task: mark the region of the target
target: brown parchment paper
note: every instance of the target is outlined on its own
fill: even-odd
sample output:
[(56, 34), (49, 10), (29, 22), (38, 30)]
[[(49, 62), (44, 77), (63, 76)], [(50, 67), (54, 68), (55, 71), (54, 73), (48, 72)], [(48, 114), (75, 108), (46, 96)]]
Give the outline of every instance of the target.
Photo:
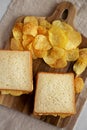
[[(6, 45), (10, 35), (11, 31), (11, 29), (17, 17), (24, 15), (44, 16), (50, 16), (54, 10), (56, 6), (56, 4), (63, 1), (64, 0), (12, 0), (11, 4), (9, 6), (7, 11), (0, 22), (0, 48), (4, 48), (5, 44)], [(77, 11), (77, 14), (75, 18), (74, 23), (75, 28), (79, 30), (80, 32), (86, 36), (87, 36), (87, 2), (86, 0), (67, 0), (73, 3), (76, 7)], [(80, 94), (78, 99), (77, 100), (77, 105), (76, 103), (77, 110), (77, 114), (74, 116), (68, 119), (68, 118), (65, 120), (65, 124), (69, 119), (69, 121), (67, 125), (65, 129), (64, 127), (63, 130), (66, 129), (71, 130), (73, 127), (77, 119), (87, 97), (87, 82), (85, 82), (85, 86), (83, 92)], [(0, 130), (4, 130), (4, 127), (6, 128), (5, 130), (10, 130), (10, 127), (5, 127), (11, 125), (10, 122), (10, 120), (5, 120), (4, 122), (0, 123)], [(23, 129), (23, 127), (20, 127), (16, 125), (16, 127), (13, 122), (13, 126), (11, 126), (12, 130), (20, 130), (20, 128)], [(20, 118), (20, 123), (19, 121), (20, 126), (22, 126), (23, 120), (25, 119), (24, 115), (21, 116), (24, 118)], [(0, 112), (5, 113), (7, 111), (8, 114), (8, 110), (0, 108)], [(16, 114), (13, 111), (12, 110), (9, 115), (9, 117), (10, 117)], [(38, 123), (38, 127), (36, 128), (44, 130), (45, 126), (45, 124), (42, 128), (40, 125), (40, 128)], [(28, 121), (26, 121), (25, 126), (25, 130), (27, 130), (28, 127), (27, 126)], [(33, 130), (34, 130), (35, 127), (30, 126), (30, 129)], [(16, 116), (15, 115), (12, 119), (16, 120)], [(4, 116), (4, 119), (6, 115), (2, 114), (2, 119)], [(18, 118), (20, 115), (18, 112), (17, 114)], [(50, 130), (50, 126), (49, 129), (47, 126), (47, 130)], [(30, 121), (30, 119), (28, 118), (26, 119)], [(3, 124), (5, 125), (7, 125), (3, 127)], [(55, 126), (54, 129), (55, 130), (56, 130)], [(16, 121), (12, 121), (14, 122)], [(41, 125), (41, 121), (40, 123)]]

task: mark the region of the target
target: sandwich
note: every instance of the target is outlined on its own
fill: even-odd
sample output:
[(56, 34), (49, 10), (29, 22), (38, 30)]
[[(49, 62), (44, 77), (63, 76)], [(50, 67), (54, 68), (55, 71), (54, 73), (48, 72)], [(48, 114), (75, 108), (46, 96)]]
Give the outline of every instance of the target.
[(32, 59), (30, 51), (13, 51), (5, 50), (1, 50), (0, 53), (0, 90), (1, 94), (10, 94), (16, 96), (18, 96), (22, 94), (27, 94), (33, 91), (33, 87), (32, 72)]
[(61, 116), (63, 117), (72, 115), (76, 113), (75, 99), (75, 95), (74, 80), (74, 74), (72, 73), (65, 73), (63, 74), (55, 73), (39, 72), (37, 76), (37, 80), (35, 96), (34, 109), (34, 115), (46, 115)]

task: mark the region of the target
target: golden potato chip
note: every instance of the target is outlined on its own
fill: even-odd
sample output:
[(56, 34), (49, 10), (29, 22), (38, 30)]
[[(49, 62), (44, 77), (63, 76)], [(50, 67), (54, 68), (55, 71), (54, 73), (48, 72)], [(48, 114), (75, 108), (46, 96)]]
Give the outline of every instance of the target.
[(16, 23), (13, 28), (12, 30), (13, 36), (16, 40), (22, 40), (22, 34), (23, 24), (21, 23)]
[(37, 34), (37, 30), (38, 26), (33, 24), (34, 23), (25, 23), (23, 27), (23, 34), (28, 35), (36, 36)]
[(31, 35), (23, 35), (23, 39), (22, 44), (25, 49), (29, 43), (30, 44), (34, 39), (35, 38)]
[(59, 59), (65, 55), (66, 55), (65, 52), (66, 51), (62, 48), (55, 47), (51, 49), (50, 50), (49, 52), (50, 56), (51, 56), (55, 59)]
[(79, 58), (76, 62), (73, 67), (74, 72), (78, 75), (79, 75), (85, 70), (87, 65), (85, 64), (83, 59), (81, 58)]
[(11, 50), (24, 50), (22, 45), (20, 41), (21, 40), (17, 40), (13, 38), (11, 40), (11, 45), (10, 46)]
[(32, 16), (26, 16), (24, 19), (24, 23), (33, 23), (33, 24), (38, 26), (38, 19), (36, 17)]
[(38, 50), (33, 47), (34, 54), (37, 56), (35, 57), (42, 58), (46, 55), (47, 55), (47, 51), (45, 50)]
[(51, 29), (50, 28), (48, 32), (49, 36), (49, 40), (51, 43), (54, 48), (55, 46), (58, 47), (62, 48), (66, 48), (66, 46), (68, 42), (68, 37), (66, 36), (64, 31), (60, 28), (55, 25), (56, 26), (52, 26)]
[(68, 24), (64, 22), (62, 22), (62, 24), (65, 30), (68, 31), (73, 31), (73, 27)]
[(38, 31), (37, 29), (38, 33), (38, 34), (47, 35), (47, 29), (46, 28), (42, 26), (38, 26)]
[(64, 49), (55, 47), (55, 48), (50, 49), (45, 57), (43, 57), (43, 60), (50, 66), (54, 68), (61, 68), (65, 67), (67, 63), (66, 58), (66, 54)]
[(79, 49), (77, 47), (76, 49), (68, 50), (66, 51), (67, 55), (67, 61), (76, 61), (79, 57)]
[(82, 40), (80, 33), (76, 31), (68, 24), (64, 22), (62, 22), (58, 20), (57, 20), (53, 22), (52, 25), (57, 27), (61, 29), (63, 30), (61, 31), (64, 31), (66, 36), (68, 37), (68, 42), (65, 47), (66, 50), (69, 50), (74, 49), (79, 46)]
[(76, 48), (81, 44), (82, 38), (80, 33), (74, 30), (72, 31), (67, 31), (66, 34), (69, 40), (67, 45), (66, 43), (65, 49), (68, 50), (75, 49)]
[(69, 31), (74, 29), (68, 24), (64, 22), (61, 22), (60, 20), (56, 20), (52, 22), (52, 25), (57, 25), (55, 26), (59, 27), (64, 30)]
[(87, 48), (82, 48), (84, 49), (80, 49), (79, 54), (80, 56), (79, 57), (83, 59), (85, 64), (87, 65)]
[(43, 61), (44, 59), (45, 63), (49, 64), (47, 65), (54, 64), (55, 63), (57, 59), (56, 59), (53, 57), (51, 57), (53, 56), (49, 54), (47, 50), (47, 54), (44, 56), (43, 57)]
[(39, 25), (46, 28), (46, 29), (50, 29), (51, 28), (51, 24), (45, 19), (41, 19), (43, 18), (39, 19)]
[(75, 91), (76, 93), (80, 93), (83, 89), (84, 85), (83, 79), (80, 77), (75, 77)]
[(33, 48), (32, 43), (31, 43), (27, 45), (27, 48), (30, 52), (31, 50), (32, 57), (33, 59), (37, 59), (37, 58), (34, 52)]
[(34, 40), (33, 43), (33, 47), (37, 50), (44, 50), (42, 51), (48, 50), (52, 47), (46, 36), (42, 35), (37, 35)]
[(54, 68), (63, 68), (67, 66), (67, 62), (65, 58), (63, 57), (57, 60), (56, 61), (54, 64), (50, 64), (51, 67)]

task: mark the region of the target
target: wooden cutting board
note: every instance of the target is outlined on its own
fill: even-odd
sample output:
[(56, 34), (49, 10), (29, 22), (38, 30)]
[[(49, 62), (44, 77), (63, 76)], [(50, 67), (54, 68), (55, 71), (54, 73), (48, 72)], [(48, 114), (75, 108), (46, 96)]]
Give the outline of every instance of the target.
[[(19, 111), (23, 113), (25, 113), (31, 116), (33, 116), (32, 111), (33, 113), (34, 102), (35, 88), (33, 92), (34, 93), (32, 93), (28, 95), (24, 95), (17, 97), (16, 97), (9, 95), (0, 95), (0, 104), (1, 104), (8, 107)], [(63, 2), (59, 4), (58, 4), (53, 14), (50, 16), (46, 18), (49, 22), (53, 22), (51, 21), (58, 19), (62, 21), (64, 21), (73, 26), (73, 22), (75, 14), (75, 9), (73, 5), (71, 4), (73, 3), (67, 2)], [(34, 89), (35, 87), (36, 82), (35, 78), (38, 72), (42, 71), (47, 72), (72, 72), (72, 69), (73, 63), (68, 63), (68, 66), (63, 69), (56, 69), (50, 68), (47, 64), (46, 65), (42, 59), (36, 59), (38, 60), (33, 60), (33, 69)], [(39, 117), (34, 117), (40, 119), (44, 121), (57, 126), (64, 127), (66, 124), (67, 126), (68, 120), (69, 122), (70, 117), (63, 119), (59, 118), (61, 117), (46, 116), (43, 116)], [(85, 38), (82, 34), (82, 42), (80, 46), (80, 48), (87, 47), (87, 38)], [(84, 79), (84, 81), (87, 76), (87, 69), (81, 76)], [(80, 108), (79, 112), (81, 110)], [(82, 106), (81, 107), (82, 109)]]

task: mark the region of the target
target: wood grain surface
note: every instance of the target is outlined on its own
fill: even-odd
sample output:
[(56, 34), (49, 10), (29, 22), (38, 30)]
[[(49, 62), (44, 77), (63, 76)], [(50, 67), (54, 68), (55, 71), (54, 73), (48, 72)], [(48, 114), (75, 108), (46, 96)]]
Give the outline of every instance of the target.
[[(70, 72), (74, 71), (72, 69), (73, 63), (68, 63), (67, 67), (66, 67), (62, 69), (55, 69), (51, 68), (46, 64), (45, 63), (42, 59), (35, 59), (37, 60), (33, 60), (33, 74), (34, 86), (34, 90), (31, 94), (27, 95), (23, 95), (18, 97), (16, 97), (9, 95), (0, 95), (0, 104), (1, 104), (10, 108), (15, 109), (19, 111), (27, 114), (33, 116), (33, 114), (34, 100), (36, 80), (36, 77), (37, 73), (42, 71), (47, 72)], [(51, 22), (56, 19), (58, 20), (58, 19), (62, 21), (64, 21), (73, 26), (74, 28), (73, 22), (75, 14), (75, 7), (71, 4), (73, 3), (67, 2), (63, 2), (59, 4), (58, 4), (55, 10), (52, 15), (46, 18), (49, 22)], [(63, 119), (59, 117), (47, 116), (37, 116), (35, 117), (34, 115), (34, 117), (42, 120), (49, 123), (57, 126), (62, 127), (66, 126), (70, 118), (70, 117)], [(82, 34), (82, 42), (80, 46), (80, 48), (87, 47), (87, 38), (85, 38)], [(81, 76), (84, 79), (84, 81), (87, 76), (87, 69)], [(6, 47), (7, 49), (7, 46)]]

